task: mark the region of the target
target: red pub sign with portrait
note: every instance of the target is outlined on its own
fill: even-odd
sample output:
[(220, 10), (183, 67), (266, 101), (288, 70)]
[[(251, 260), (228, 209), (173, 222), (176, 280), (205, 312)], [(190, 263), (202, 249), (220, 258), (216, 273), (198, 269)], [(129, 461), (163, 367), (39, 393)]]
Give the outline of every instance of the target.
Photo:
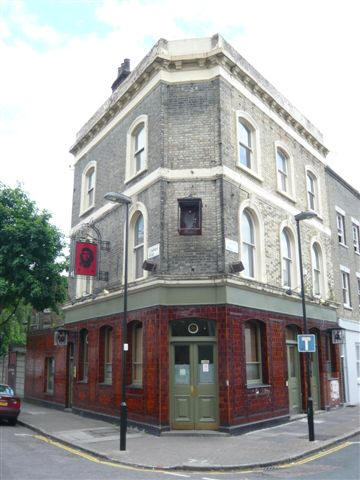
[(78, 275), (92, 276), (96, 276), (97, 268), (97, 245), (93, 243), (77, 242), (76, 241), (75, 261), (75, 274)]

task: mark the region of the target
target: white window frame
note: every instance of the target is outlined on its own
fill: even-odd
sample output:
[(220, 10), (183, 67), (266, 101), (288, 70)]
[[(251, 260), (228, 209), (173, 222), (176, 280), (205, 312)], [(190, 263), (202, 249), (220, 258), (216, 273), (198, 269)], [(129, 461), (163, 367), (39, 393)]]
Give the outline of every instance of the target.
[(346, 214), (344, 210), (339, 207), (335, 206), (336, 216), (336, 225), (337, 231), (338, 243), (343, 246), (347, 246), (346, 241), (346, 224), (345, 220), (346, 218)]
[[(134, 252), (135, 238), (135, 227), (139, 214), (143, 215), (144, 227), (144, 241), (142, 245), (143, 249), (143, 260), (147, 260), (148, 242), (148, 216), (146, 208), (142, 203), (138, 202), (131, 207), (129, 214), (129, 222), (128, 265), (128, 277), (129, 281), (139, 281), (145, 279), (148, 275), (148, 271), (143, 270), (143, 276), (136, 278), (135, 261), (136, 260)], [(125, 236), (125, 230), (124, 233)]]
[[(290, 154), (286, 146), (282, 143), (277, 141), (275, 144), (275, 164), (276, 172), (277, 188), (277, 192), (294, 202), (295, 202), (295, 184), (294, 177), (293, 158)], [(281, 179), (284, 178), (284, 173), (279, 170), (278, 165), (278, 151), (284, 157), (287, 171), (285, 180), (286, 182), (286, 188), (284, 191)]]
[[(236, 130), (237, 146), (236, 153), (237, 155), (236, 160), (236, 164), (237, 168), (238, 168), (254, 177), (258, 180), (263, 181), (261, 174), (261, 154), (259, 133), (259, 129), (254, 121), (248, 113), (241, 111), (236, 111)], [(241, 148), (239, 123), (241, 122), (250, 131), (251, 139), (251, 166), (250, 168), (240, 162), (240, 154)]]
[(114, 334), (112, 326), (104, 326), (103, 337), (103, 349), (104, 349), (103, 353), (104, 357), (103, 359), (104, 363), (103, 366), (104, 370), (103, 375), (103, 383), (110, 385), (112, 384), (113, 362), (114, 350)]
[(360, 310), (360, 272), (356, 272), (357, 286), (358, 300), (359, 308)]
[(355, 342), (355, 358), (356, 366), (357, 378), (358, 384), (360, 381), (360, 342)]
[(240, 260), (242, 260), (244, 254), (242, 233), (241, 229), (242, 223), (242, 219), (244, 212), (250, 215), (253, 224), (254, 232), (253, 258), (254, 264), (254, 276), (250, 277), (246, 275), (245, 271), (241, 272), (241, 276), (250, 280), (255, 280), (259, 282), (266, 282), (265, 273), (265, 245), (264, 241), (265, 237), (264, 232), (264, 226), (262, 217), (256, 206), (250, 200), (246, 200), (240, 205), (239, 212), (239, 230)]
[[(280, 230), (280, 251), (281, 255), (280, 259), (281, 277), (281, 284), (283, 288), (288, 289), (296, 289), (298, 284), (297, 279), (297, 262), (296, 245), (295, 236), (292, 228), (288, 225), (283, 225)], [(282, 246), (282, 235), (285, 230), (287, 234), (289, 241), (291, 253), (291, 257), (285, 257)], [(283, 267), (285, 258), (290, 261), (290, 267), (289, 271), (290, 277), (290, 285), (285, 284), (284, 271)]]
[(351, 217), (352, 227), (352, 238), (354, 250), (354, 252), (360, 255), (360, 227), (359, 223), (356, 219), (352, 218)]
[[(137, 117), (131, 125), (127, 133), (126, 161), (125, 176), (125, 184), (131, 180), (144, 172), (148, 169), (148, 116), (144, 114)], [(135, 135), (137, 130), (142, 123), (144, 126), (144, 163), (142, 168), (138, 170), (136, 168), (136, 154), (139, 153), (135, 151)]]
[[(90, 161), (86, 166), (82, 174), (81, 187), (80, 210), (80, 216), (83, 215), (89, 211), (94, 208), (95, 204), (96, 186), (96, 170), (97, 166), (96, 161)], [(93, 170), (93, 185), (91, 189), (88, 188), (89, 172)], [(92, 202), (89, 202), (89, 194), (90, 190), (92, 192)]]
[[(311, 242), (311, 257), (312, 275), (312, 279), (313, 293), (314, 297), (323, 298), (325, 297), (325, 264), (324, 260), (323, 249), (319, 241), (315, 240)], [(318, 275), (319, 287), (319, 292), (315, 292), (315, 277), (316, 273)], [(314, 255), (313, 253), (316, 248), (318, 258), (319, 266), (314, 265)]]
[(80, 298), (88, 296), (92, 294), (93, 290), (93, 285), (94, 281), (93, 280), (94, 276), (77, 276), (76, 279), (76, 298)]
[[(319, 182), (319, 178), (316, 172), (310, 166), (306, 166), (305, 169), (306, 196), (306, 202), (308, 210), (313, 211), (320, 215), (321, 211), (320, 188)], [(314, 190), (310, 192), (308, 186), (308, 178), (312, 179)], [(310, 196), (312, 196), (312, 203), (309, 199)], [(313, 203), (313, 206), (310, 204)]]
[[(261, 331), (259, 323), (256, 321), (250, 321), (245, 322), (244, 328), (245, 354), (245, 358), (246, 378), (247, 386), (259, 385), (263, 383), (263, 360), (261, 338)], [(252, 326), (255, 330), (255, 337), (256, 351), (257, 361), (247, 361), (246, 337), (246, 330), (248, 326), (250, 330)], [(257, 364), (259, 371), (259, 378), (255, 379), (248, 379), (247, 369), (248, 365), (252, 365)]]
[[(143, 361), (144, 355), (143, 348), (144, 350), (143, 335), (144, 334), (143, 327), (143, 323), (135, 321), (132, 325), (131, 335), (132, 347), (132, 357), (131, 361), (132, 365), (132, 385), (141, 388), (143, 385)], [(138, 367), (140, 372), (139, 379), (136, 374)]]
[(351, 309), (352, 309), (351, 297), (350, 278), (350, 269), (347, 267), (340, 265), (341, 279), (341, 284), (343, 304), (344, 308)]

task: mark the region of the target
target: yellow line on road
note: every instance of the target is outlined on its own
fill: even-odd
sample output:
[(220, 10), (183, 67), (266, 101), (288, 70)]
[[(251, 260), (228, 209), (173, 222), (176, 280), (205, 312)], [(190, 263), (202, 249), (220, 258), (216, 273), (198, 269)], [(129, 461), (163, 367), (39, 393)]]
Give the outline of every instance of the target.
[[(169, 474), (169, 470), (146, 467), (137, 467), (120, 463), (112, 462), (108, 460), (102, 460), (94, 456), (53, 440), (41, 435), (34, 435), (34, 438), (67, 451), (73, 454), (96, 463), (109, 466), (130, 470), (137, 471), (141, 470), (158, 473)], [(299, 460), (294, 462), (280, 465), (274, 465), (273, 470), (280, 469), (290, 468), (310, 462), (335, 452), (351, 445), (354, 442), (346, 442), (336, 446), (327, 450), (322, 451), (316, 454)], [(250, 473), (256, 473), (264, 471), (264, 468), (258, 468), (243, 470), (240, 468), (233, 471), (228, 470), (226, 471), (216, 471), (212, 470), (206, 471), (188, 471), (193, 475), (203, 475), (207, 474), (220, 475), (228, 475), (236, 472), (241, 474)]]
[(346, 442), (342, 444), (341, 444), (329, 449), (320, 452), (316, 454), (299, 460), (288, 464), (285, 464), (277, 466), (277, 468), (289, 468), (307, 463), (323, 457), (330, 454), (342, 449), (353, 444), (350, 442)]

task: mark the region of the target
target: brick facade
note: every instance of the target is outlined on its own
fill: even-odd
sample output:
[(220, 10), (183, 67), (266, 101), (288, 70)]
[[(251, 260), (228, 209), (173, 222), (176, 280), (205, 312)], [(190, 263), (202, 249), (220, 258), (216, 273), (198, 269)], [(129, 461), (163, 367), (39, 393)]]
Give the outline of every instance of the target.
[[(232, 432), (251, 423), (289, 417), (287, 380), (288, 375), (285, 342), (285, 327), (289, 325), (296, 326), (302, 331), (302, 319), (228, 305), (220, 306), (151, 308), (130, 312), (128, 322), (141, 321), (144, 329), (143, 362), (145, 366), (142, 388), (131, 387), (131, 375), (129, 363), (127, 369), (127, 399), (130, 422), (145, 427), (152, 426), (154, 431), (168, 429), (170, 424), (169, 411), (169, 354), (170, 322), (186, 318), (205, 318), (215, 320), (217, 333), (218, 357), (218, 382), (220, 429)], [(69, 342), (74, 342), (77, 368), (79, 372), (79, 331), (85, 327), (89, 333), (89, 374), (87, 383), (76, 379), (73, 386), (72, 406), (76, 410), (108, 415), (116, 420), (119, 414), (121, 398), (120, 391), (121, 351), (121, 315), (85, 321), (69, 326)], [(66, 406), (66, 379), (68, 374), (66, 363), (66, 347), (53, 346), (53, 335), (50, 331), (30, 336), (28, 345), (26, 397)], [(255, 319), (263, 323), (262, 354), (265, 359), (263, 367), (264, 385), (249, 387), (246, 383), (244, 340), (244, 322)], [(111, 386), (99, 383), (99, 330), (104, 324), (114, 328), (113, 379)], [(318, 332), (321, 340), (318, 347), (321, 378), (320, 387), (321, 409), (336, 405), (330, 395), (328, 375), (324, 373), (326, 360), (325, 345), (326, 330), (333, 324), (324, 322), (320, 331), (317, 322), (309, 320), (309, 328)], [(53, 395), (46, 394), (44, 386), (44, 361), (45, 357), (55, 357), (55, 386)], [(305, 363), (302, 358), (301, 367), (303, 409), (306, 404)], [(332, 374), (334, 378), (339, 378), (339, 364), (337, 359)], [(338, 359), (336, 348), (333, 356)]]
[[(325, 339), (336, 320), (333, 299), (334, 281), (330, 253), (330, 234), (324, 166), (326, 151), (320, 132), (218, 35), (204, 41), (189, 43), (160, 41), (81, 130), (72, 149), (75, 159), (72, 229), (72, 241), (89, 235), (100, 244), (100, 240), (110, 242), (109, 250), (100, 250), (99, 270), (108, 272), (108, 279), (95, 278), (87, 295), (78, 295), (76, 289), (78, 280), (72, 271), (69, 280), (69, 304), (64, 307), (66, 328), (75, 347), (75, 361), (79, 361), (79, 333), (83, 327), (88, 330), (89, 372), (87, 382), (74, 381), (72, 408), (117, 416), (120, 404), (120, 359), (124, 245), (125, 207), (111, 204), (103, 198), (108, 191), (122, 192), (131, 198), (130, 215), (129, 321), (136, 320), (143, 323), (143, 388), (128, 387), (129, 420), (160, 429), (171, 427), (169, 322), (184, 318), (207, 318), (216, 321), (218, 428), (229, 431), (256, 422), (288, 418), (289, 402), (285, 326), (291, 324), (302, 328), (301, 305), (298, 295), (300, 283), (294, 215), (308, 208), (307, 170), (315, 177), (316, 220), (301, 222), (303, 260), (307, 273), (305, 290), (311, 328), (319, 332), (320, 404), (323, 409), (331, 405), (325, 355)], [(251, 389), (246, 382), (244, 322), (256, 319), (261, 327), (262, 383)], [(252, 278), (231, 272), (231, 263), (243, 260), (241, 214), (246, 209), (254, 214), (256, 271)], [(32, 380), (50, 346), (49, 337), (38, 334), (31, 338), (27, 396), (45, 400), (44, 379)], [(128, 173), (130, 128), (138, 118), (146, 118), (145, 168), (132, 177)], [(151, 259), (156, 265), (156, 270), (134, 278), (134, 222), (140, 212), (144, 219), (144, 260), (151, 246), (160, 253)], [(201, 235), (179, 235), (179, 199), (201, 199)], [(105, 325), (113, 327), (113, 382), (111, 386), (99, 383), (101, 350), (99, 344), (99, 329)], [(238, 122), (242, 114), (252, 127), (254, 169), (243, 168), (239, 160)], [(291, 289), (283, 287), (281, 233), (284, 228), (292, 235), (292, 254), (293, 276)], [(66, 405), (66, 353), (64, 348), (52, 347), (55, 357), (55, 374), (63, 387), (55, 388), (53, 401)], [(287, 153), (291, 193), (279, 191), (276, 158), (278, 144)], [(84, 192), (84, 174), (88, 165), (96, 165), (94, 204), (84, 213), (81, 208)], [(314, 242), (321, 247), (322, 295), (313, 295), (313, 271), (311, 251)], [(304, 364), (301, 360), (302, 410), (305, 406)], [(333, 375), (338, 381), (339, 367), (334, 345)], [(128, 377), (131, 377), (131, 349), (128, 353)]]

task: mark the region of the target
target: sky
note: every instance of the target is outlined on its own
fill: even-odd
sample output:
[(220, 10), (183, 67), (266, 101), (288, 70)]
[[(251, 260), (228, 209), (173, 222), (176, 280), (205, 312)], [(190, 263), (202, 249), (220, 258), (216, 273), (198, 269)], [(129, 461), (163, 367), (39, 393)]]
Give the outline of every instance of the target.
[(65, 235), (69, 235), (73, 184), (73, 158), (69, 151), (79, 130), (111, 94), (111, 85), (124, 58), (130, 58), (132, 70), (161, 37), (170, 40), (209, 36), (219, 33), (323, 133), (326, 147), (330, 150), (326, 163), (358, 190), (360, 190), (360, 158), (358, 145), (360, 102), (360, 32), (359, 25), (360, 3), (356, 0), (225, 0), (219, 1), (205, 0), (41, 0), (0, 0), (0, 181), (12, 187), (19, 183), (40, 208), (52, 213), (52, 221)]

